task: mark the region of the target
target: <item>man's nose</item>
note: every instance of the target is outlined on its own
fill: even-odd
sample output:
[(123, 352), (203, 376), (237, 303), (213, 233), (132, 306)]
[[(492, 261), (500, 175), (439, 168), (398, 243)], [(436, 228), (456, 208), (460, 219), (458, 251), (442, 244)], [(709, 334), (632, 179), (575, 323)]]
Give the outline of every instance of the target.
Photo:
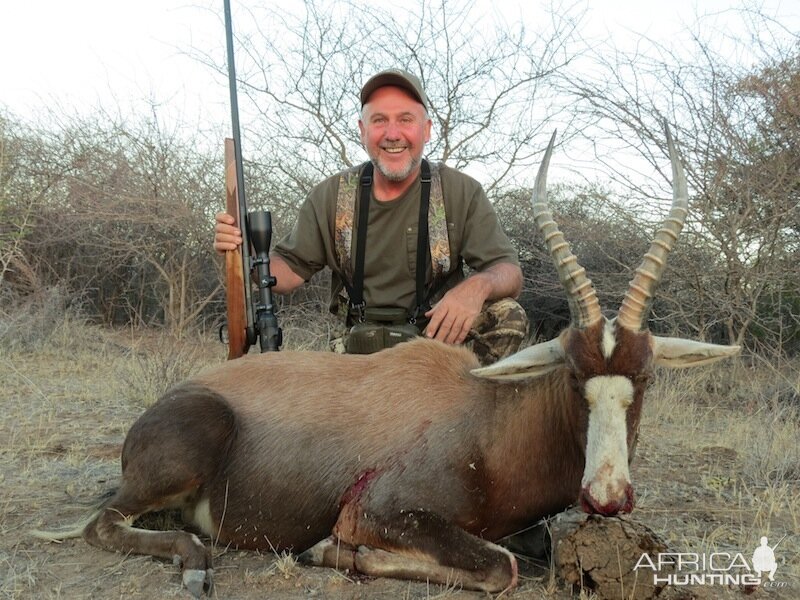
[(400, 129), (396, 123), (391, 122), (387, 124), (384, 135), (385, 139), (395, 140), (400, 138)]

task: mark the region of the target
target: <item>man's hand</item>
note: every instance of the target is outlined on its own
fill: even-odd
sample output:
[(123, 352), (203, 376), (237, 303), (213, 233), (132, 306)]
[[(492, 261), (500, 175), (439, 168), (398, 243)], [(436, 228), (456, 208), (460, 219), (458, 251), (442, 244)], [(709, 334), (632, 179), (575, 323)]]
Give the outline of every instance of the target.
[(505, 297), (519, 297), (522, 285), (522, 274), (519, 266), (508, 263), (499, 263), (481, 272), (474, 274), (450, 290), (424, 315), (430, 319), (425, 331), (425, 336), (451, 344), (460, 344), (464, 342), (472, 325), (483, 308), (484, 302)]
[(234, 217), (225, 212), (220, 212), (215, 215), (216, 225), (215, 224), (214, 248), (217, 252), (222, 253), (229, 250), (236, 250), (242, 243), (242, 237), (241, 232), (238, 228), (234, 226)]
[(470, 282), (474, 277), (463, 282), (449, 291), (424, 315), (431, 318), (425, 330), (425, 336), (450, 344), (459, 344), (463, 343), (473, 323), (482, 309), (485, 295), (476, 291), (475, 286)]
[[(214, 247), (217, 252), (224, 253), (229, 250), (236, 250), (242, 243), (241, 231), (233, 225), (234, 221), (233, 217), (224, 211), (215, 215), (216, 224), (215, 226)], [(304, 283), (304, 279), (293, 271), (281, 256), (271, 253), (270, 258), (271, 275), (277, 279), (272, 291), (279, 294), (286, 294), (299, 287)]]

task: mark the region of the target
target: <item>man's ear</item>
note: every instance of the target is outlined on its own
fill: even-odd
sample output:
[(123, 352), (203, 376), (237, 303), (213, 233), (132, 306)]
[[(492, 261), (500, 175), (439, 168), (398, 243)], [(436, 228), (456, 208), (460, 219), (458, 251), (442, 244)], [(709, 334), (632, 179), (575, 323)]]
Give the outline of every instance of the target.
[(360, 139), (362, 144), (366, 149), (366, 129), (364, 124), (362, 120), (360, 118), (358, 121), (358, 125), (360, 134)]

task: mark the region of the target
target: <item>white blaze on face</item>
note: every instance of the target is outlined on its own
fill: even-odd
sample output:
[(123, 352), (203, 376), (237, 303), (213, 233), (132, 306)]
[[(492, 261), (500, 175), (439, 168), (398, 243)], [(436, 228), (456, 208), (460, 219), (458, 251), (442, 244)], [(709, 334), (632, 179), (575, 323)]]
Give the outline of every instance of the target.
[(612, 356), (616, 347), (615, 323), (616, 319), (605, 321), (601, 346), (603, 355), (606, 359), (610, 359)]
[(626, 486), (630, 483), (628, 464), (626, 410), (633, 400), (634, 389), (630, 380), (622, 376), (597, 376), (588, 380), (585, 385), (585, 397), (590, 407), (587, 441), (585, 470), (582, 481), (582, 488), (588, 487), (591, 497), (600, 505), (619, 500), (625, 493)]

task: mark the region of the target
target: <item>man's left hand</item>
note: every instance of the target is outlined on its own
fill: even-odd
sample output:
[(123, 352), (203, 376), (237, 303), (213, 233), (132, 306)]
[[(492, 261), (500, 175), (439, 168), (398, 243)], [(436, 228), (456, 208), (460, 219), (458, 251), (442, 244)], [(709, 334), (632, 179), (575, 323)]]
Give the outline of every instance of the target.
[(509, 263), (498, 263), (483, 271), (474, 274), (450, 290), (424, 315), (431, 320), (425, 330), (425, 336), (451, 344), (460, 344), (464, 342), (473, 324), (483, 308), (484, 301), (508, 297), (516, 298), (520, 294), (522, 283), (522, 273), (518, 265)]
[(450, 344), (460, 344), (464, 342), (473, 323), (482, 309), (485, 295), (476, 291), (468, 279), (449, 291), (424, 315), (430, 319), (425, 331), (425, 336)]

